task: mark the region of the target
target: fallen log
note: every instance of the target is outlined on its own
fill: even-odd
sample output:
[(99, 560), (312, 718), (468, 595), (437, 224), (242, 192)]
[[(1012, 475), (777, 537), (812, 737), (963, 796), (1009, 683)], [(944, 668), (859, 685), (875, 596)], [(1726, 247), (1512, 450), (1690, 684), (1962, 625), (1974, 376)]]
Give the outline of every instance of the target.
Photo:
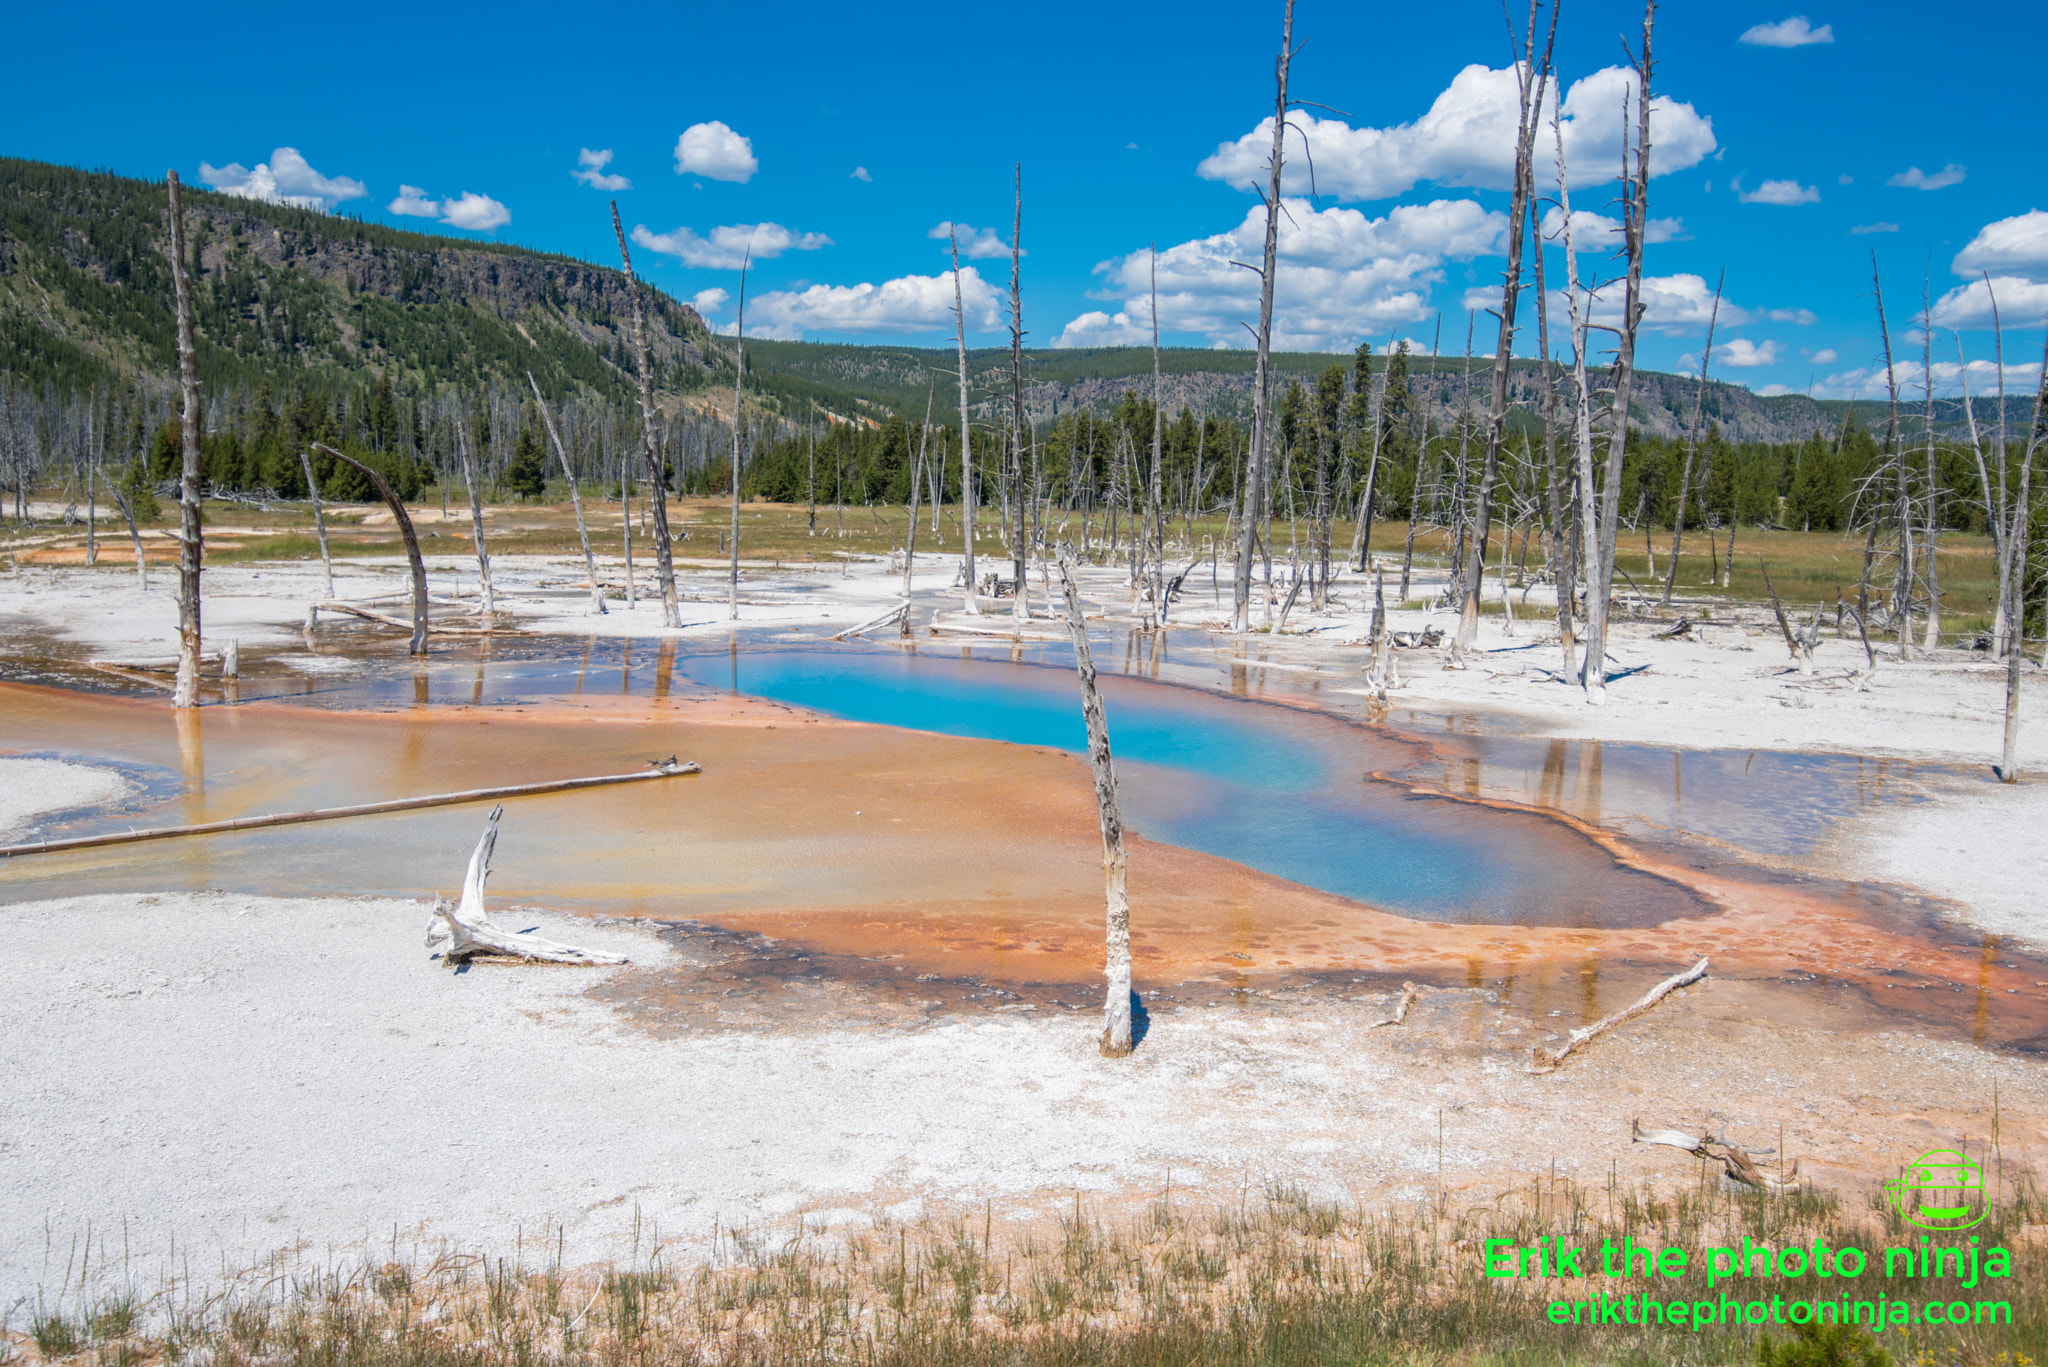
[(840, 641), (878, 628), (896, 621), (909, 611), (910, 600), (906, 598), (878, 617), (846, 629), (828, 638), (832, 641)]
[(469, 860), (460, 903), (452, 907), (443, 899), (438, 899), (426, 938), (427, 948), (454, 966), (478, 957), (501, 956), (527, 961), (589, 965), (619, 965), (629, 960), (533, 936), (506, 931), (491, 921), (482, 900), (503, 807), (499, 805), (490, 813), (485, 830)]
[[(379, 623), (411, 630), (414, 623), (355, 604), (334, 600), (327, 600), (309, 604), (312, 609), (339, 612)], [(454, 634), (501, 634), (503, 629), (492, 626), (449, 623), (445, 621), (437, 622), (429, 621), (424, 629), (429, 633)]]
[(1708, 974), (1709, 961), (1703, 957), (1696, 965), (1659, 983), (1635, 1003), (1592, 1024), (1570, 1033), (1563, 1048), (1552, 1052), (1540, 1045), (1534, 1047), (1530, 1073), (1552, 1072), (1569, 1056), (1612, 1029), (1647, 1012), (1671, 992), (1701, 980)]
[(0, 847), (0, 858), (98, 847), (183, 836), (222, 833), (504, 798), (614, 785), (702, 772), (695, 762), (676, 763), (672, 760), (635, 773), (566, 779), (398, 799), (381, 802), (226, 820), (222, 821), (55, 840)]
[(1793, 1161), (1789, 1170), (1776, 1177), (1763, 1173), (1744, 1149), (1707, 1133), (1696, 1136), (1673, 1129), (1644, 1131), (1637, 1120), (1632, 1120), (1632, 1142), (1668, 1146), (1684, 1150), (1705, 1161), (1719, 1162), (1730, 1179), (1758, 1189), (1781, 1194), (1795, 1193), (1800, 1190), (1797, 1159)]
[(1402, 994), (1391, 1017), (1369, 1023), (1366, 1028), (1370, 1029), (1403, 1024), (1410, 1010), (1419, 996), (1419, 988), (1414, 982), (1404, 982)]

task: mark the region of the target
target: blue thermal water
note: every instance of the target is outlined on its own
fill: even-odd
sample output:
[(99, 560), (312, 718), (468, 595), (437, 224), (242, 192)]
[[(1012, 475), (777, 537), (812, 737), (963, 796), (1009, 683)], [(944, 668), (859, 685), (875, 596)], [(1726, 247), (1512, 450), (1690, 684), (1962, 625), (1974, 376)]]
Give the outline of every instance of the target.
[[(1105, 676), (1106, 709), (1127, 822), (1149, 839), (1217, 855), (1280, 877), (1414, 917), (1503, 923), (1634, 924), (1675, 914), (1655, 879), (1640, 909), (1611, 898), (1609, 907), (1586, 906), (1584, 881), (1572, 878), (1591, 852), (1547, 822), (1411, 798), (1393, 785), (1364, 782), (1367, 771), (1387, 765), (1390, 747), (1330, 719)], [(678, 670), (700, 684), (777, 700), (855, 721), (1080, 752), (1086, 748), (1077, 684), (1069, 672), (997, 664), (858, 652), (763, 651), (678, 659)], [(1559, 862), (1561, 842), (1576, 856)]]

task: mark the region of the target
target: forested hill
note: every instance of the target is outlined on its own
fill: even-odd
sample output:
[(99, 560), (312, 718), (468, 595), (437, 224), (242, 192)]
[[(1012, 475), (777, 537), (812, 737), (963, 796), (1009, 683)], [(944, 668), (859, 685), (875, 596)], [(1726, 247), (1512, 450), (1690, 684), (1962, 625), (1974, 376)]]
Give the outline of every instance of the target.
[[(343, 390), (383, 374), (401, 389), (524, 383), (529, 368), (552, 397), (588, 393), (625, 401), (634, 391), (629, 294), (621, 271), (513, 246), (409, 232), (309, 210), (187, 189), (188, 236), (198, 262), (195, 280), (201, 378), (211, 387)], [(0, 159), (0, 370), (41, 390), (47, 381), (61, 391), (104, 388), (138, 374), (167, 377), (175, 371), (175, 327), (167, 241), (167, 192), (164, 184), (16, 159)], [(646, 286), (656, 382), (665, 390), (698, 390), (732, 362), (693, 310)]]

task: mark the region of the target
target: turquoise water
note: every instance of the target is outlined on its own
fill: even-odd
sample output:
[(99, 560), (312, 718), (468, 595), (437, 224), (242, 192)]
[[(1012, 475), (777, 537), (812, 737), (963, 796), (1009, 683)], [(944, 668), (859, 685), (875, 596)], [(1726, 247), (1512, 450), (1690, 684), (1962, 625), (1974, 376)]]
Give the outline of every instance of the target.
[[(1509, 924), (1612, 926), (1653, 924), (1703, 910), (1690, 895), (1659, 879), (1622, 868), (1589, 840), (1543, 819), (1421, 796), (1366, 776), (1413, 760), (1414, 747), (1324, 716), (1104, 674), (1100, 679), (1127, 826), (1150, 839), (1220, 856), (1292, 881), (1420, 919)], [(1078, 680), (1068, 669), (850, 649), (761, 651), (680, 657), (676, 671), (696, 683), (796, 705), (849, 720), (1085, 753)]]

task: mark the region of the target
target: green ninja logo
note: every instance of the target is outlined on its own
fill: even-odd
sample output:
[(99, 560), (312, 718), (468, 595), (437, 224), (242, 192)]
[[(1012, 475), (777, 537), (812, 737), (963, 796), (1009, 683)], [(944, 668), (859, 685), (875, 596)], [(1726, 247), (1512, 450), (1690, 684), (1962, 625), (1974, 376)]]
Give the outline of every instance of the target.
[(1925, 1152), (1906, 1167), (1903, 1177), (1886, 1180), (1883, 1187), (1894, 1198), (1903, 1219), (1913, 1225), (1932, 1232), (1952, 1232), (1970, 1229), (1983, 1221), (1987, 1213), (1982, 1168), (1957, 1150), (1939, 1149)]

